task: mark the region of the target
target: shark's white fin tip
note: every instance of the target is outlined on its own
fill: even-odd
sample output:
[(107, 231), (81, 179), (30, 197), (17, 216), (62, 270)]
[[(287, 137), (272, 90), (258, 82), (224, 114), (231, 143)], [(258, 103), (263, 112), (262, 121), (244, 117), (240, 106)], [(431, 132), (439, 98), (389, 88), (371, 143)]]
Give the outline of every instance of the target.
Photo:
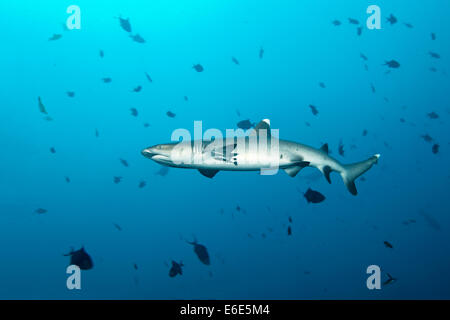
[(262, 121), (266, 123), (270, 126), (270, 119), (263, 119)]
[(374, 155), (378, 160), (380, 158), (380, 154), (376, 154)]

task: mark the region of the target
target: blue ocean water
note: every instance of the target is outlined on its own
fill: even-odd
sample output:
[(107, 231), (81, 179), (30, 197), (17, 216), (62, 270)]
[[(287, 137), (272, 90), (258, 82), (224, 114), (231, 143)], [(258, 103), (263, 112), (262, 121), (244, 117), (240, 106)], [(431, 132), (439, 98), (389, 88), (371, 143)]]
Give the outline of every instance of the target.
[[(0, 179), (0, 299), (446, 299), (450, 298), (449, 173), (449, 85), (450, 29), (445, 21), (450, 8), (449, 1), (302, 1), (206, 0), (105, 1), (0, 1), (1, 56)], [(238, 121), (248, 119), (255, 122), (269, 117), (273, 128), (280, 129), (280, 138), (319, 147), (327, 141), (334, 157), (343, 163), (353, 163), (380, 152), (380, 161), (357, 182), (358, 196), (351, 196), (336, 173), (331, 176), (332, 185), (314, 168), (306, 168), (293, 179), (283, 172), (273, 176), (262, 176), (255, 172), (220, 172), (211, 180), (193, 170), (170, 168), (166, 176), (156, 174), (162, 167), (141, 155), (142, 148), (169, 141), (175, 128), (193, 129), (194, 121), (203, 121), (203, 128), (234, 129)], [(63, 255), (83, 246), (95, 262), (93, 269), (82, 271), (81, 290), (66, 289), (68, 257)], [(379, 265), (385, 282), (388, 273), (398, 280), (377, 290), (367, 290), (368, 265)], [(68, 5), (78, 5), (81, 10), (81, 30), (64, 30)], [(381, 8), (381, 30), (368, 30), (366, 8), (373, 3)], [(196, 240), (207, 247), (212, 265), (201, 264), (188, 241)], [(308, 204), (302, 194), (309, 188), (319, 191), (327, 198), (320, 204)], [(120, 24), (118, 17), (129, 18), (133, 35), (139, 34), (146, 43), (134, 42)], [(171, 260), (184, 262), (183, 275), (169, 278)], [(398, 60), (400, 68), (387, 68), (385, 61)], [(358, 19), (361, 36), (347, 18)], [(49, 114), (39, 113), (38, 96)], [(385, 20), (392, 13), (398, 20), (394, 25)], [(192, 65), (201, 64), (205, 71), (196, 73)], [(344, 156), (337, 153), (340, 141), (344, 146)], [(317, 107), (319, 113), (313, 116), (309, 104)], [(137, 118), (131, 115), (130, 108), (138, 109)], [(427, 143), (422, 136), (428, 134), (433, 140)], [(177, 114), (174, 118), (166, 116), (167, 110)], [(437, 153), (431, 152), (434, 144), (440, 145)], [(48, 41), (55, 33), (62, 38)], [(114, 183), (114, 177), (122, 177), (121, 183)], [(119, 160), (124, 158), (130, 166), (126, 167)]]

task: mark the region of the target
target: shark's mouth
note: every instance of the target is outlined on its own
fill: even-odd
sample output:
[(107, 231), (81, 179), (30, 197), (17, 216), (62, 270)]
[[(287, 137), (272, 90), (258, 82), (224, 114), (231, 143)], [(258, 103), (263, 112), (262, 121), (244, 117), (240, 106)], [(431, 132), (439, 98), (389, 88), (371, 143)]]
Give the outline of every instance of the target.
[(150, 159), (154, 160), (155, 161), (170, 162), (170, 158), (168, 156), (160, 154), (155, 154), (151, 156), (150, 155)]

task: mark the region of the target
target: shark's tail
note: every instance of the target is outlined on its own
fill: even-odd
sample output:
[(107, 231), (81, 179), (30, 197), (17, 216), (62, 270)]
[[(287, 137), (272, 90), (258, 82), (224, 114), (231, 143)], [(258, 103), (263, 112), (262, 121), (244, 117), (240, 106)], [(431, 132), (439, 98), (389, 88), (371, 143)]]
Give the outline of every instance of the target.
[(355, 184), (355, 179), (360, 176), (371, 168), (373, 164), (377, 163), (380, 156), (380, 154), (376, 154), (368, 159), (354, 164), (342, 165), (343, 169), (340, 173), (344, 183), (352, 195), (357, 195), (357, 190)]

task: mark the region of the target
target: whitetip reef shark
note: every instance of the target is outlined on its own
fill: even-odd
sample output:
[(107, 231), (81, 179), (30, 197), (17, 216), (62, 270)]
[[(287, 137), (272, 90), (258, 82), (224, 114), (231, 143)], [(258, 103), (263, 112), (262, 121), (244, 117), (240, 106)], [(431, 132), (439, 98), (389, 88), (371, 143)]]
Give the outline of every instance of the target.
[(195, 140), (156, 145), (142, 150), (142, 155), (162, 165), (179, 168), (197, 169), (203, 175), (211, 179), (220, 171), (261, 171), (280, 168), (286, 172), (289, 176), (294, 177), (305, 167), (315, 167), (323, 173), (327, 181), (331, 184), (330, 173), (334, 171), (340, 174), (346, 187), (352, 195), (357, 195), (357, 190), (355, 184), (356, 179), (371, 168), (378, 160), (381, 154), (376, 154), (366, 160), (351, 164), (343, 164), (329, 155), (327, 143), (318, 149), (299, 143), (278, 139), (274, 140), (271, 134), (270, 120), (264, 118), (247, 136), (210, 140)]

